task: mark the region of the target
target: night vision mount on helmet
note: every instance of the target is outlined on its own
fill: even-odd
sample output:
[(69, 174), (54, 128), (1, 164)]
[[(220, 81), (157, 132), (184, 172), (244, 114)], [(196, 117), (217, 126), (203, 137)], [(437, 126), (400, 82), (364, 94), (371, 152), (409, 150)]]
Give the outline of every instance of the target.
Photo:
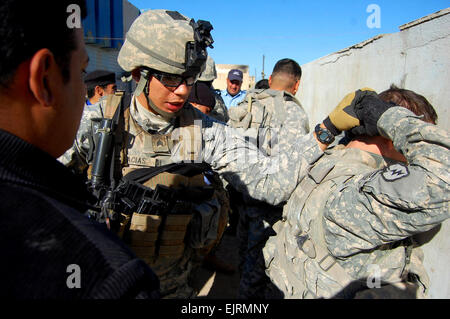
[(206, 49), (208, 47), (213, 48), (212, 43), (214, 42), (210, 33), (213, 28), (209, 21), (199, 20), (195, 23), (194, 19), (191, 19), (190, 24), (194, 31), (194, 42), (188, 42), (186, 46), (186, 73), (189, 74), (189, 73), (199, 75), (204, 68), (208, 55)]

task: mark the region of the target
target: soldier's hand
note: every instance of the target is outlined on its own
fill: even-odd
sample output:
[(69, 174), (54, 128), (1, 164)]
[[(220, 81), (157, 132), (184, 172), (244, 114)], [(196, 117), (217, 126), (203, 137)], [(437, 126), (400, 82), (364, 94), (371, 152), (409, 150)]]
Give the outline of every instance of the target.
[(351, 130), (352, 134), (357, 135), (364, 135), (375, 136), (379, 134), (377, 123), (382, 114), (395, 105), (394, 103), (389, 103), (385, 102), (379, 98), (377, 94), (370, 94), (363, 97), (355, 106), (355, 112), (360, 122), (360, 126), (356, 127)]
[(368, 88), (364, 88), (346, 95), (344, 98), (338, 105), (329, 115), (323, 122), (326, 128), (335, 136), (339, 135), (341, 131), (345, 131), (350, 130), (361, 125), (360, 120), (355, 111), (356, 107), (363, 98), (367, 96), (377, 96), (376, 92), (372, 89)]

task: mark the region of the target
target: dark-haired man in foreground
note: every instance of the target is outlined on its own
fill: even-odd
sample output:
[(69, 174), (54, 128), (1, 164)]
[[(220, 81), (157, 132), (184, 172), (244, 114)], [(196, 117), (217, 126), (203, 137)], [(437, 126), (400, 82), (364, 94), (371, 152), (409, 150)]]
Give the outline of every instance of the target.
[(73, 142), (83, 110), (85, 91), (83, 74), (88, 62), (81, 28), (71, 28), (67, 27), (67, 6), (75, 4), (81, 9), (80, 21), (85, 15), (85, 1), (1, 1), (0, 7), (0, 125), (0, 249), (3, 253), (0, 271), (3, 275), (0, 296), (17, 299), (49, 298), (54, 299), (91, 298), (102, 299), (125, 298), (158, 298), (159, 281), (150, 268), (133, 254), (118, 238), (103, 226), (88, 219), (83, 214), (88, 208), (86, 203), (89, 196), (82, 182), (56, 160)]

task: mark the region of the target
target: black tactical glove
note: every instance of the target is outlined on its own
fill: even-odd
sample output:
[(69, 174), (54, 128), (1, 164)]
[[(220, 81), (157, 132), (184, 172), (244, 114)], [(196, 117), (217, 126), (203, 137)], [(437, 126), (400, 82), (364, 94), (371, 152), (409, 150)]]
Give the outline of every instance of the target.
[(368, 88), (364, 88), (346, 95), (344, 98), (338, 105), (329, 115), (323, 122), (326, 128), (335, 136), (339, 135), (343, 131), (347, 131), (353, 128), (357, 127), (361, 125), (359, 118), (355, 112), (355, 108), (362, 99), (366, 96), (377, 95), (373, 89)]
[(355, 108), (355, 112), (360, 122), (360, 126), (356, 127), (351, 130), (351, 133), (355, 135), (361, 135), (376, 136), (380, 134), (377, 127), (377, 123), (382, 114), (395, 105), (393, 102), (387, 103), (380, 99), (376, 93), (364, 96), (356, 105)]

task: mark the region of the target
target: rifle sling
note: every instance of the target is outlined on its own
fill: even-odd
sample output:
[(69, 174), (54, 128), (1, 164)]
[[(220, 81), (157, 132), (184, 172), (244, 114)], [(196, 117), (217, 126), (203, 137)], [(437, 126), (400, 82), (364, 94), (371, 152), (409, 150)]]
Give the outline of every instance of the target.
[(137, 169), (131, 172), (124, 176), (124, 179), (142, 184), (148, 180), (162, 173), (167, 172), (181, 175), (189, 177), (195, 176), (200, 174), (209, 169), (209, 165), (205, 163), (173, 163), (162, 166), (143, 168)]

